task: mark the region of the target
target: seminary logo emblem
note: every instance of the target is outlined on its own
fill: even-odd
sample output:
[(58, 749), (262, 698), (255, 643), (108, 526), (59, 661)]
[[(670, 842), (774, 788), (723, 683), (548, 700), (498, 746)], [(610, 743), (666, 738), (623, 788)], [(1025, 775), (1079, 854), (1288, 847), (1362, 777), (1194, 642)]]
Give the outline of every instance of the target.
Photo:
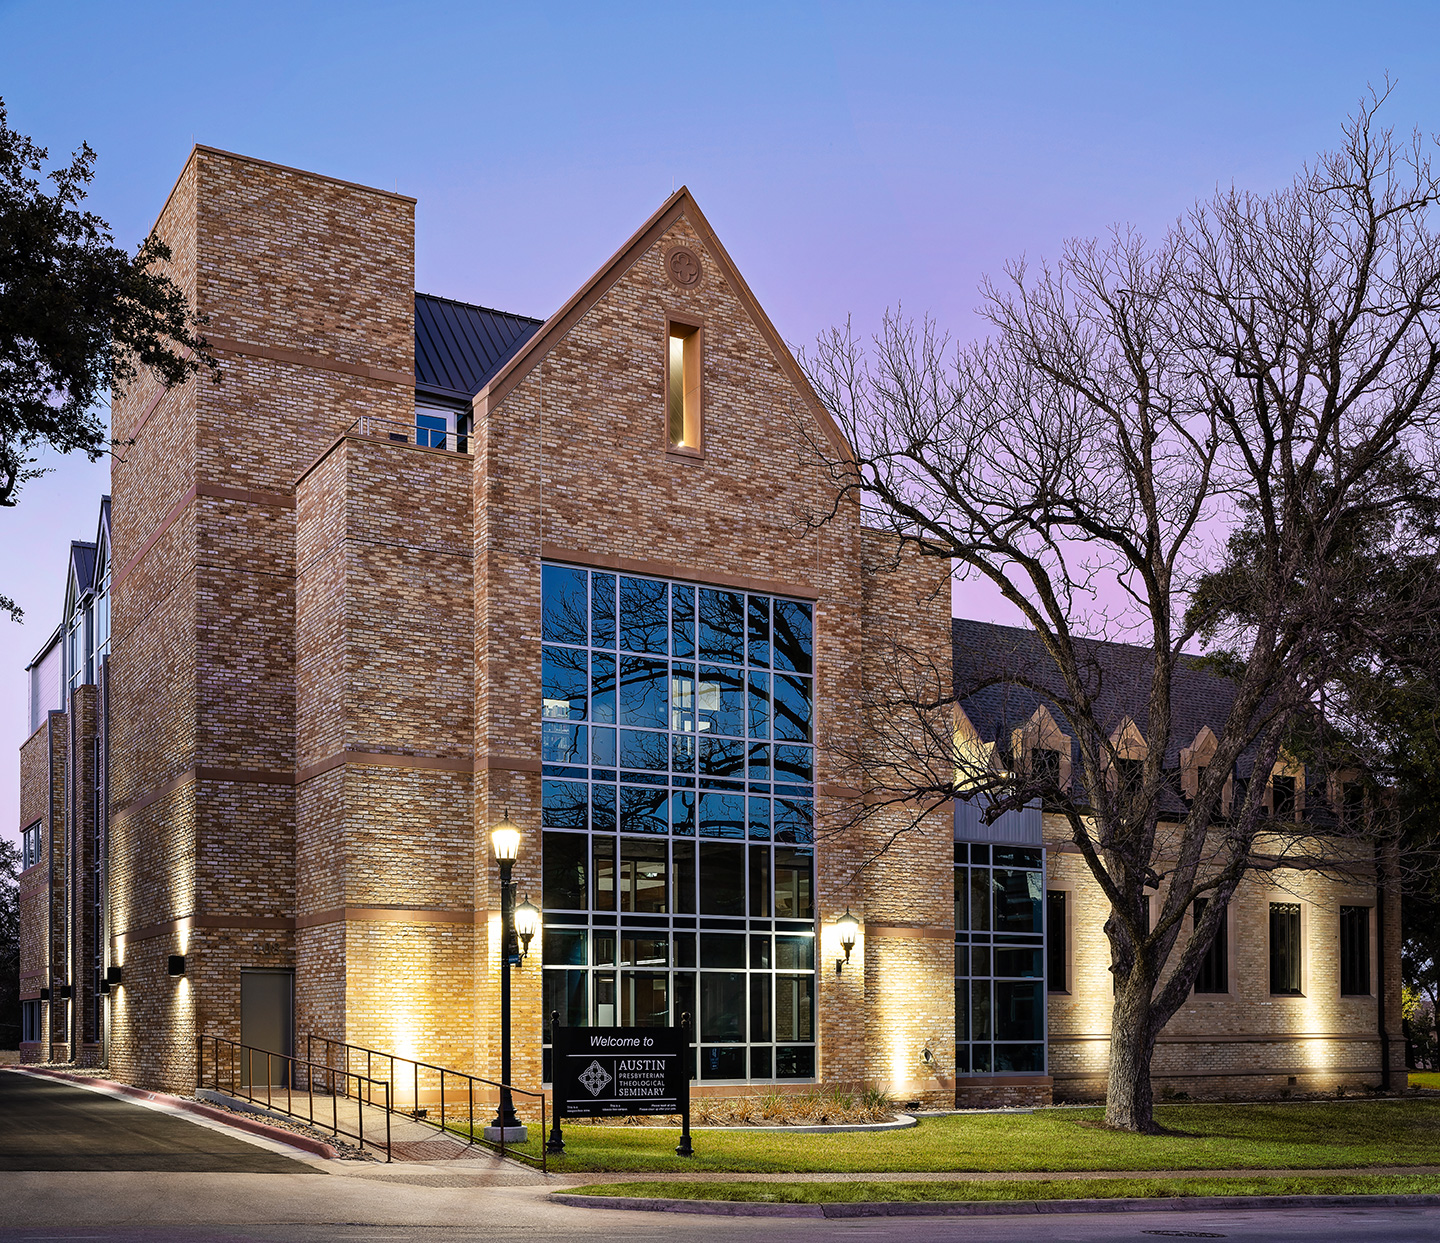
[(592, 1060), (589, 1066), (578, 1078), (580, 1083), (594, 1096), (599, 1096), (601, 1092), (612, 1080), (612, 1076), (596, 1061)]

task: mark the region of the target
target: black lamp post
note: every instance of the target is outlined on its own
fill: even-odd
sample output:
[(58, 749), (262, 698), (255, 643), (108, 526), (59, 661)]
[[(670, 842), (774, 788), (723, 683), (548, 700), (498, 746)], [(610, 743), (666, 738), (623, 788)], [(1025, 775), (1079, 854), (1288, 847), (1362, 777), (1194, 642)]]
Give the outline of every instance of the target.
[(512, 879), (513, 864), (518, 856), (520, 832), (506, 818), (491, 833), (492, 847), (499, 865), (501, 882), (501, 946), (502, 968), (501, 994), (502, 1048), (501, 1085), (498, 1111), (491, 1127), (503, 1130), (522, 1126), (515, 1114), (510, 1086), (511, 1076), (511, 961), (518, 960), (514, 940), (514, 910), (515, 884)]

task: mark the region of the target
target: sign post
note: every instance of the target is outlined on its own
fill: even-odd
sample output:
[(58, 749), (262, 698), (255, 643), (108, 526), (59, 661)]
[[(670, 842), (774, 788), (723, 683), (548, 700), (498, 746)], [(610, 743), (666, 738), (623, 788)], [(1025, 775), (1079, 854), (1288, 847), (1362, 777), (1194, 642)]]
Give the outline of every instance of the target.
[(689, 1014), (683, 1015), (680, 1027), (614, 1028), (560, 1027), (557, 1013), (552, 1013), (552, 1073), (554, 1120), (546, 1151), (564, 1153), (562, 1119), (647, 1115), (682, 1115), (682, 1136), (676, 1155), (693, 1156), (690, 1134), (690, 1104), (688, 1054), (690, 1039)]

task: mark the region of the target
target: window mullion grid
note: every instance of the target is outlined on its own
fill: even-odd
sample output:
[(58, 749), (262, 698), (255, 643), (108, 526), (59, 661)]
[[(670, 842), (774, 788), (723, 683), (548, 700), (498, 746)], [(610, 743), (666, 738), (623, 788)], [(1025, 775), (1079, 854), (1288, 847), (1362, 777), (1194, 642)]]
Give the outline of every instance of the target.
[[(693, 640), (686, 651), (677, 651), (676, 632), (666, 634), (665, 654), (638, 652), (625, 644), (621, 623), (625, 582), (670, 588), (662, 593), (668, 622), (675, 622), (670, 613), (671, 592), (686, 592), (696, 601), (696, 588), (690, 584), (607, 576), (609, 584), (620, 586), (607, 626), (598, 612), (587, 616), (583, 644), (571, 644), (587, 670), (593, 670), (596, 657), (614, 661), (615, 675), (608, 697), (613, 698), (613, 714), (606, 696), (597, 696), (593, 675), (588, 677), (584, 716), (588, 732), (587, 805), (593, 809), (609, 802), (596, 796), (597, 788), (615, 791), (617, 824), (596, 830), (593, 814), (586, 817), (587, 841), (605, 838), (615, 843), (615, 912), (599, 912), (595, 907), (594, 877), (586, 881), (586, 912), (573, 916), (586, 927), (588, 944), (586, 974), (590, 1022), (599, 1021), (596, 985), (608, 976), (614, 980), (615, 996), (611, 1022), (622, 1022), (627, 995), (646, 968), (637, 964), (621, 965), (621, 940), (627, 927), (626, 900), (620, 893), (626, 841), (642, 840), (622, 832), (627, 798), (639, 802), (649, 790), (666, 799), (664, 836), (654, 836), (672, 845), (666, 853), (667, 911), (650, 916), (664, 924), (648, 930), (667, 941), (667, 966), (652, 970), (663, 973), (670, 1021), (678, 1023), (681, 1009), (691, 1009), (698, 1051), (707, 1047), (701, 1014), (707, 974), (739, 976), (739, 1038), (714, 1047), (749, 1049), (748, 1064), (740, 1068), (737, 1078), (775, 1078), (779, 1044), (816, 1044), (816, 982), (813, 950), (806, 971), (777, 972), (774, 912), (776, 881), (775, 813), (777, 805), (773, 781), (749, 782), (752, 745), (769, 747), (763, 758), (773, 765), (776, 755), (774, 686), (768, 686), (770, 723), (759, 733), (752, 724), (751, 672), (772, 676), (771, 661), (756, 663), (750, 659), (750, 610), (756, 600), (765, 600), (765, 626), (771, 623), (771, 598), (740, 595), (739, 662), (730, 665), (707, 659), (700, 642), (701, 614), (692, 614)], [(705, 843), (727, 840), (698, 835), (704, 764), (703, 741), (722, 736), (698, 727), (709, 711), (715, 714), (708, 722), (724, 725), (725, 710), (717, 703), (707, 706), (706, 695), (722, 699), (728, 679), (723, 670), (732, 668), (737, 675), (730, 711), (739, 715), (732, 730), (724, 736), (738, 751), (738, 788), (729, 792), (737, 797), (741, 822), (730, 840), (741, 847), (740, 893), (747, 913), (724, 922), (742, 939), (744, 954), (741, 966), (713, 970), (706, 967), (701, 946), (702, 923), (721, 924), (721, 917), (700, 915), (701, 849)], [(643, 660), (662, 662), (666, 704), (661, 726), (626, 720), (624, 672), (628, 658), (632, 674), (645, 668)], [(780, 1041), (777, 989), (786, 978), (806, 980), (809, 986), (800, 990), (809, 1006), (807, 1039)], [(650, 735), (666, 741), (667, 771), (662, 775), (653, 761), (645, 769), (625, 768), (627, 742), (642, 747)], [(750, 911), (750, 855), (757, 847), (764, 850), (768, 911), (763, 915)], [(688, 844), (697, 856), (687, 879), (693, 888), (688, 913), (676, 909), (677, 864), (674, 846)], [(597, 729), (615, 731), (615, 764), (597, 779)], [(769, 1011), (768, 1039), (753, 1041), (755, 1016), (751, 1013), (759, 979)], [(762, 801), (771, 827), (769, 840), (750, 839), (747, 809), (756, 810), (749, 800)], [(668, 823), (677, 806), (676, 797), (689, 794), (693, 807), (690, 831), (679, 833)], [(676, 738), (691, 741), (694, 753), (688, 775), (678, 772), (670, 751)], [(617, 950), (613, 967), (596, 963), (597, 938), (613, 934)], [(768, 937), (768, 965), (756, 966), (750, 952), (753, 936)], [(612, 784), (618, 776), (648, 771), (664, 784)], [(599, 571), (584, 575), (584, 599), (592, 604), (600, 595)], [(679, 965), (680, 936), (695, 938), (693, 965)], [(720, 670), (719, 687), (707, 692), (703, 670), (707, 663)], [(677, 693), (682, 680), (688, 680), (688, 712), (677, 712)], [(813, 808), (813, 749), (803, 792)], [(813, 674), (790, 674), (809, 690), (808, 701), (813, 706)], [(810, 935), (813, 943), (813, 854), (810, 865)], [(609, 633), (617, 637), (613, 646), (596, 644), (596, 639)], [(794, 1077), (813, 1078), (813, 1051), (809, 1073)], [(566, 916), (547, 917), (547, 927)], [(814, 837), (807, 832), (801, 840), (806, 846)], [(603, 704), (603, 713), (596, 714), (597, 699)], [(586, 856), (594, 861), (593, 848)]]

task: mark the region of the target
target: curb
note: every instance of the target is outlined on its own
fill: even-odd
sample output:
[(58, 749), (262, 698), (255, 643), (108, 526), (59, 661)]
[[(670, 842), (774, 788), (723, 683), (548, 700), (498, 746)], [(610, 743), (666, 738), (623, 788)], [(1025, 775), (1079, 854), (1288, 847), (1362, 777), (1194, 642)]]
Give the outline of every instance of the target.
[(577, 1207), (727, 1216), (760, 1216), (798, 1218), (925, 1217), (958, 1217), (1166, 1211), (1342, 1208), (1440, 1207), (1440, 1195), (1224, 1196), (1009, 1201), (841, 1202), (818, 1204), (775, 1204), (744, 1201), (653, 1199), (549, 1193), (549, 1201)]
[(888, 1122), (874, 1123), (795, 1125), (747, 1125), (723, 1126), (693, 1126), (691, 1132), (773, 1133), (789, 1133), (827, 1134), (847, 1132), (877, 1132), (912, 1128), (918, 1125), (918, 1117), (903, 1113), (897, 1113), (896, 1118)]
[(65, 1082), (96, 1086), (128, 1096), (177, 1109), (304, 1151), (328, 1160), (337, 1158), (336, 1149), (329, 1143), (194, 1101), (95, 1076), (82, 1075), (39, 1066), (12, 1066), (3, 1068), (21, 1073), (53, 1078)]

